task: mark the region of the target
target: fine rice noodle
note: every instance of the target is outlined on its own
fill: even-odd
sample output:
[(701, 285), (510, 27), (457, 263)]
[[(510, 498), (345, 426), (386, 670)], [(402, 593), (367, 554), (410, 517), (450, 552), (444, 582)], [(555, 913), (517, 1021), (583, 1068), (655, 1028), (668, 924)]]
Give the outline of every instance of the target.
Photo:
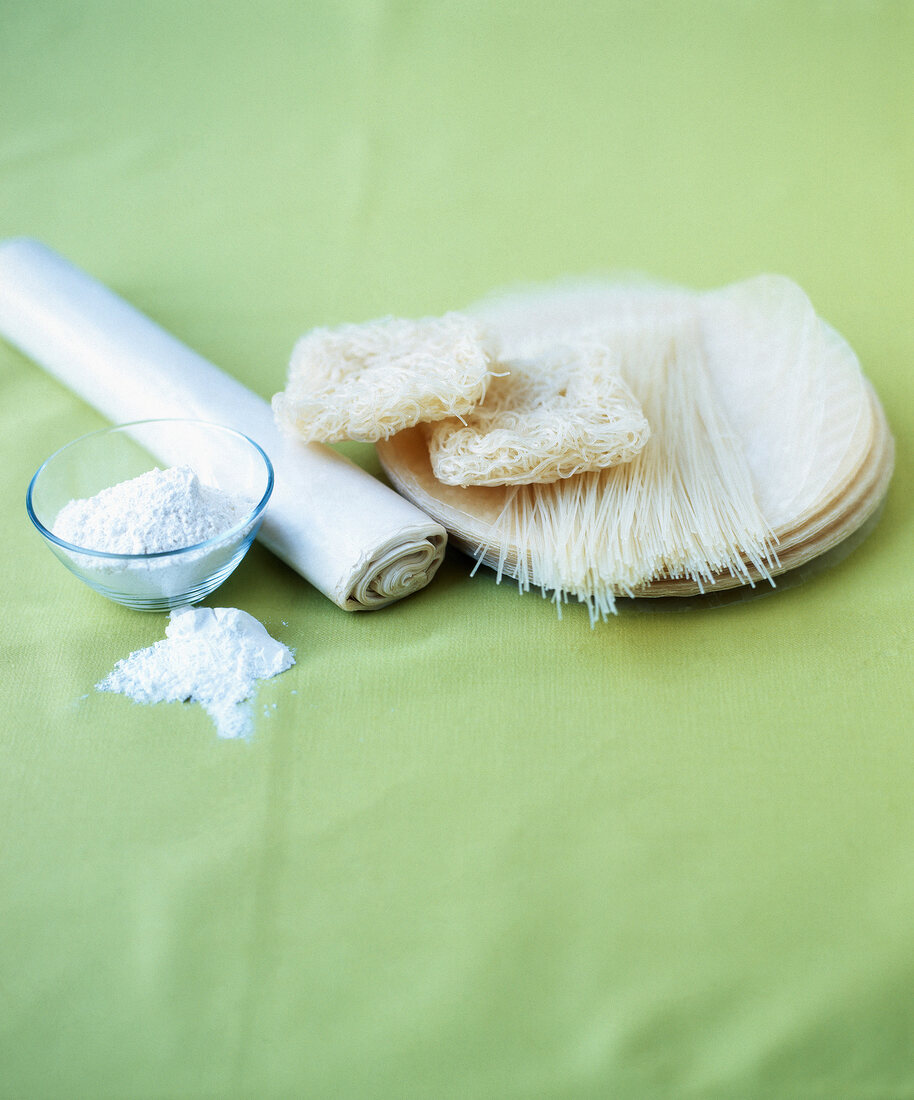
[(565, 284), (487, 300), (474, 309), (506, 357), (531, 360), (551, 346), (602, 342), (619, 355), (623, 375), (651, 425), (651, 439), (629, 463), (545, 485), (496, 488), (444, 486), (433, 475), (426, 445), (415, 432), (404, 432), (378, 449), (393, 484), (446, 524), (457, 544), (525, 588), (537, 586), (557, 600), (581, 599), (594, 620), (613, 610), (619, 595), (682, 595), (768, 580), (837, 544), (873, 512), (891, 477), (894, 447), (881, 408), (847, 343), (816, 315), (804, 292), (782, 276), (762, 276), (706, 294), (643, 281)]
[(438, 480), (451, 485), (503, 485), (553, 482), (584, 472), (606, 468), (630, 461), (642, 450), (651, 431), (640, 407), (621, 375), (617, 355), (603, 343), (546, 348), (531, 360), (497, 360), (497, 376), (491, 381), (484, 402), (458, 420), (452, 417), (430, 426), (427, 434), (431, 464)]
[(489, 375), (489, 361), (477, 321), (452, 312), (440, 318), (413, 320), (394, 318), (313, 330), (298, 340), (291, 358), (286, 389), (273, 398), (274, 413), (282, 429), (305, 442), (355, 440), (376, 442), (416, 424), (465, 414), (484, 398)]

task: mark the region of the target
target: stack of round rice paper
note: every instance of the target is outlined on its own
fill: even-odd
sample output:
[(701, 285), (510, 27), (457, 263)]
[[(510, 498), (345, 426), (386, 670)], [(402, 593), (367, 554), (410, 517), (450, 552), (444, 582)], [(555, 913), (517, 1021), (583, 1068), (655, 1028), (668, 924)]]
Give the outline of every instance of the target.
[(846, 341), (817, 316), (805, 294), (786, 277), (762, 276), (704, 293), (643, 282), (565, 285), (487, 300), (472, 310), (486, 328), (497, 360), (534, 362), (557, 345), (604, 344), (618, 356), (624, 380), (643, 408), (652, 433), (642, 452), (629, 463), (545, 485), (460, 487), (441, 483), (433, 474), (424, 430), (420, 424), (377, 445), (381, 462), (395, 488), (445, 526), (458, 546), (527, 588), (532, 586), (586, 603), (593, 619), (612, 611), (618, 596), (686, 596), (769, 580), (824, 553), (851, 535), (875, 512), (886, 490), (893, 467), (893, 443), (882, 408)]

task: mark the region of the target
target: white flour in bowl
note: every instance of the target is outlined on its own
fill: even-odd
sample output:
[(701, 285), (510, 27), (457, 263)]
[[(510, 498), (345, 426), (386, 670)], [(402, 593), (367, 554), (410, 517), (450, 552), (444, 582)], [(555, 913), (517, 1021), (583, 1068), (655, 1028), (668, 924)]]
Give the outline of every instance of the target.
[(258, 681), (275, 676), (294, 664), (293, 654), (285, 645), (272, 638), (260, 622), (245, 612), (234, 608), (182, 608), (172, 611), (164, 639), (121, 660), (107, 677), (96, 685), (98, 691), (125, 694), (138, 703), (189, 701), (201, 703), (212, 719), (221, 738), (235, 738), (247, 735), (251, 731), (253, 714), (250, 699), (255, 693)]
[(155, 468), (137, 477), (103, 490), (89, 499), (72, 500), (61, 509), (52, 526), (53, 534), (75, 546), (117, 554), (138, 554), (157, 553), (189, 547), (228, 531), (250, 512), (253, 502), (234, 497), (202, 483), (189, 466), (178, 466), (163, 470)]

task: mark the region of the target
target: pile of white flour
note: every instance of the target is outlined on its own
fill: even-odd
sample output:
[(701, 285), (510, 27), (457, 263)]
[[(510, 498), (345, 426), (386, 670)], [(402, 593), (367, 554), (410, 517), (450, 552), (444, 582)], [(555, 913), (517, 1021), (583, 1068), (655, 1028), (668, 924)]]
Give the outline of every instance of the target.
[(252, 727), (252, 707), (249, 701), (255, 692), (258, 681), (275, 676), (295, 664), (292, 652), (283, 644), (272, 638), (261, 623), (243, 611), (232, 608), (181, 608), (172, 611), (164, 639), (121, 660), (107, 677), (96, 686), (99, 691), (125, 694), (140, 703), (192, 701), (201, 703), (213, 720), (220, 738), (235, 738), (247, 735)]
[(54, 535), (76, 546), (118, 554), (157, 553), (192, 546), (227, 531), (243, 520), (253, 507), (253, 502), (234, 497), (202, 483), (189, 466), (180, 466), (161, 470), (156, 468), (135, 478), (103, 490), (91, 498), (69, 501), (58, 514), (52, 528)]

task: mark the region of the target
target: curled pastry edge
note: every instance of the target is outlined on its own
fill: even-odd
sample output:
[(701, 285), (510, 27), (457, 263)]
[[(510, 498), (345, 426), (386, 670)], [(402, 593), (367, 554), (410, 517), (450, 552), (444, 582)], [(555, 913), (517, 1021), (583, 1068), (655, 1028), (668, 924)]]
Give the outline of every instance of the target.
[(443, 529), (438, 533), (402, 540), (383, 548), (371, 558), (352, 580), (343, 606), (347, 611), (372, 610), (383, 607), (424, 588), (433, 578), (443, 560), (447, 537)]

